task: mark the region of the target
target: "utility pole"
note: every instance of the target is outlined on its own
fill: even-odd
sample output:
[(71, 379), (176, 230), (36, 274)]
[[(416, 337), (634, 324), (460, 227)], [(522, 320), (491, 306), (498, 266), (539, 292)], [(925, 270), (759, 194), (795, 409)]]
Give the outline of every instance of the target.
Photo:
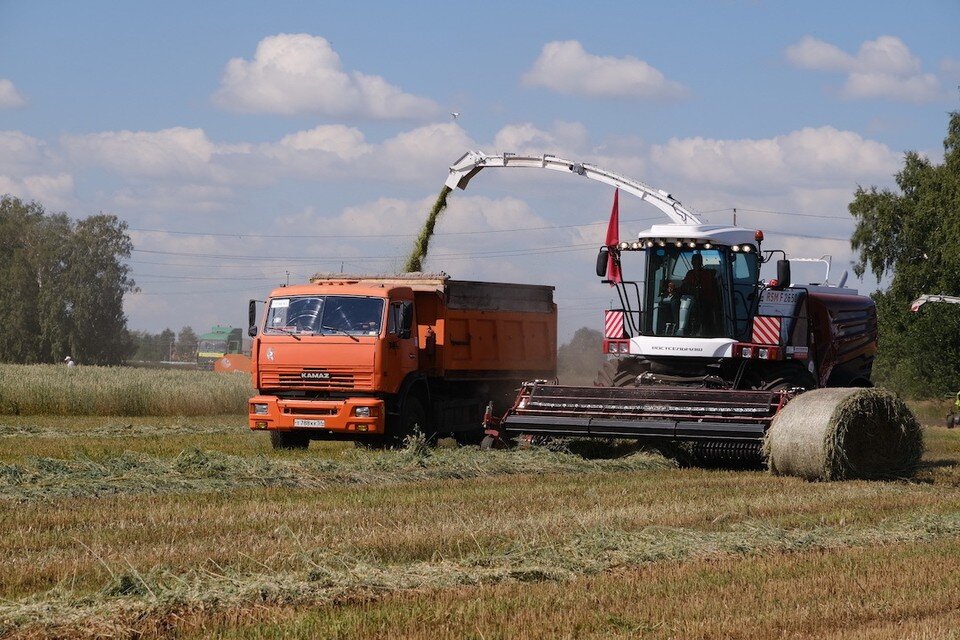
[(736, 226), (737, 224), (737, 209), (735, 208), (733, 208), (733, 226)]

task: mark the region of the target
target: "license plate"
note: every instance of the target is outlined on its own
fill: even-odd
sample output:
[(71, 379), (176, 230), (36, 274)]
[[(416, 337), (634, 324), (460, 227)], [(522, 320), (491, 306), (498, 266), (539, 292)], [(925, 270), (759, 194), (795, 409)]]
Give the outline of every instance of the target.
[(311, 419), (294, 419), (294, 427), (318, 427), (322, 428), (325, 427), (325, 420)]

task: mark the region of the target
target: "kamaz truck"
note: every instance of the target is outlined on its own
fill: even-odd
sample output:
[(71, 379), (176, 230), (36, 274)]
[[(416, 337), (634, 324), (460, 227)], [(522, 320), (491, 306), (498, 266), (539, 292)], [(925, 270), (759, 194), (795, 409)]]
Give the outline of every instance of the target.
[(253, 337), (252, 380), (259, 394), (249, 400), (249, 428), (269, 432), (274, 448), (306, 448), (311, 440), (350, 440), (376, 447), (398, 444), (417, 430), (429, 438), (450, 434), (463, 443), (481, 441), (484, 409), (491, 400), (499, 411), (507, 409), (523, 381), (554, 378), (556, 369), (557, 310), (553, 300), (553, 287), (455, 280), (445, 275), (409, 274), (394, 276), (317, 276), (308, 284), (281, 287), (272, 291), (258, 320), (258, 301), (251, 301), (249, 334)]

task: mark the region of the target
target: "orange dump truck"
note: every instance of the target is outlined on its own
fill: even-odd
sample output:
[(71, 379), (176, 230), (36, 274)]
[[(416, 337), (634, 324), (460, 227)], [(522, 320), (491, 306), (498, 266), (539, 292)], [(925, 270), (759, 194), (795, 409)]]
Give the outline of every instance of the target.
[(487, 402), (493, 400), (498, 411), (506, 409), (521, 381), (555, 377), (557, 308), (553, 301), (553, 287), (454, 280), (445, 275), (408, 274), (400, 277), (346, 276), (315, 277), (310, 284), (281, 287), (272, 292), (258, 324), (257, 301), (251, 301), (252, 379), (258, 393), (249, 403), (250, 429), (269, 431), (274, 448), (304, 448), (312, 440), (357, 440), (376, 446), (396, 443), (417, 429), (428, 435), (452, 435), (463, 443), (482, 439), (482, 415)]

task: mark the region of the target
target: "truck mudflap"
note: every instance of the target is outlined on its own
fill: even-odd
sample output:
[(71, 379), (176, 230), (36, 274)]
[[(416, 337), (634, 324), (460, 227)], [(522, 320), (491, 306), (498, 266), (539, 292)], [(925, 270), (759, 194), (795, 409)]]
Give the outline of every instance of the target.
[(522, 435), (540, 435), (609, 438), (628, 438), (663, 442), (684, 441), (699, 443), (741, 443), (758, 446), (773, 418), (792, 396), (788, 391), (756, 391), (701, 389), (659, 386), (643, 387), (585, 387), (544, 384), (538, 383), (524, 383), (514, 406), (486, 433), (496, 432), (502, 439)]

